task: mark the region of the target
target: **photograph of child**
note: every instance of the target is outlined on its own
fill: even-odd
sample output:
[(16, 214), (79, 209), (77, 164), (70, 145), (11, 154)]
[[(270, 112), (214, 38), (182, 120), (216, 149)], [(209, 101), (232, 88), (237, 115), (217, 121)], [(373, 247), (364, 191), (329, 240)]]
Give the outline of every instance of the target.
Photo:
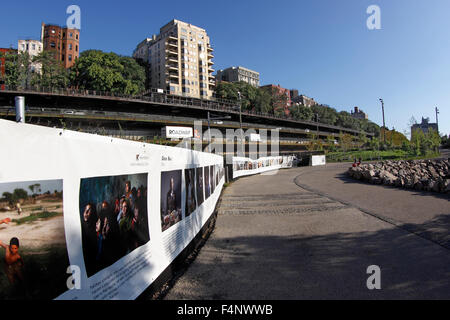
[(182, 170), (173, 170), (175, 171), (161, 172), (161, 199), (160, 203), (162, 232), (166, 230), (177, 223), (182, 220), (181, 199), (181, 178)]
[(79, 206), (82, 231), (82, 243), (85, 266), (88, 277), (111, 265), (137, 248), (147, 243), (150, 239), (148, 222), (147, 201), (147, 173), (141, 174), (99, 177), (81, 179), (80, 186)]
[(70, 266), (66, 244), (64, 225), (63, 202), (63, 180), (44, 180), (40, 181), (25, 181), (0, 184), (0, 300), (24, 300), (34, 299), (47, 300), (54, 299), (69, 289), (66, 284), (67, 278), (66, 270)]
[(186, 169), (185, 172), (185, 185), (186, 195), (185, 216), (187, 217), (193, 212), (194, 212), (197, 207), (197, 200), (195, 196), (195, 169)]

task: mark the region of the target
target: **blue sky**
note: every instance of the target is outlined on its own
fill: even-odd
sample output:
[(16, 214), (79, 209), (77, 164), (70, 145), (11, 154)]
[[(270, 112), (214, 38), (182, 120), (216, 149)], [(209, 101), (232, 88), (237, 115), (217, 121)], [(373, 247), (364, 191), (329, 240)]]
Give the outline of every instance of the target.
[[(240, 65), (261, 73), (261, 85), (273, 83), (289, 89), (296, 88), (302, 93), (341, 111), (350, 111), (356, 105), (369, 114), (369, 119), (382, 125), (381, 105), (378, 98), (383, 98), (385, 102), (386, 125), (399, 131), (409, 130), (407, 125), (413, 115), (420, 123), (422, 115), (435, 122), (434, 107), (440, 108), (439, 123), (441, 133), (450, 134), (450, 1), (446, 0), (280, 0), (276, 1), (254, 0), (145, 1), (129, 0), (118, 3), (114, 1), (41, 1), (3, 2), (0, 23), (0, 47), (17, 47), (17, 40), (24, 38), (39, 39), (41, 22), (64, 25), (67, 19), (66, 8), (73, 3), (81, 7), (80, 50), (97, 49), (129, 56), (137, 44), (143, 39), (159, 32), (159, 28), (173, 19), (179, 19), (206, 29), (214, 49), (215, 70)], [(369, 30), (366, 25), (368, 6), (379, 5), (381, 12), (381, 30)]]

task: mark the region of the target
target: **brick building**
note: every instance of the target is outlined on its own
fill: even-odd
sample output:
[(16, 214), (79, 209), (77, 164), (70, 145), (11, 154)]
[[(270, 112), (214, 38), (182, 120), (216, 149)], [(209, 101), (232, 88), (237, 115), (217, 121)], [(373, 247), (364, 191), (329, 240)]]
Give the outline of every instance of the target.
[(278, 100), (274, 106), (274, 110), (282, 109), (286, 115), (289, 115), (289, 107), (290, 107), (292, 103), (289, 89), (283, 88), (279, 85), (269, 84), (270, 85), (261, 86), (260, 88), (266, 89), (270, 90), (270, 92), (274, 97), (276, 102)]
[(70, 29), (66, 27), (62, 27), (55, 25), (47, 25), (42, 22), (41, 35), (41, 42), (43, 43), (43, 47), (44, 51), (53, 51), (55, 55), (55, 59), (62, 62), (63, 66), (67, 69), (72, 67), (79, 56), (79, 43), (80, 31), (76, 29)]

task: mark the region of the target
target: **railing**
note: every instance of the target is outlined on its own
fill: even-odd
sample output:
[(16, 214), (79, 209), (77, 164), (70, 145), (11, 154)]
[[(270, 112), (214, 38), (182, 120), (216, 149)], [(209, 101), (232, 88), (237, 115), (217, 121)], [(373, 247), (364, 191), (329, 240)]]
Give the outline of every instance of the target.
[[(24, 88), (10, 87), (5, 85), (3, 89), (0, 86), (0, 91), (8, 91), (35, 94), (34, 93), (58, 95), (74, 97), (91, 97), (143, 102), (160, 103), (190, 107), (195, 107), (204, 109), (237, 114), (239, 113), (239, 102), (237, 101), (215, 98), (205, 99), (172, 94), (168, 94), (165, 90), (152, 88), (138, 95), (130, 95), (118, 93), (93, 90), (88, 90), (72, 88), (62, 88), (32, 87)], [(353, 129), (345, 128), (304, 120), (297, 120), (284, 114), (282, 115), (275, 115), (249, 110), (242, 110), (241, 113), (244, 116), (263, 117), (267, 119), (274, 120), (288, 121), (294, 123), (316, 127), (318, 126), (326, 128), (359, 134), (361, 132)], [(373, 136), (373, 133), (365, 133), (366, 135)]]

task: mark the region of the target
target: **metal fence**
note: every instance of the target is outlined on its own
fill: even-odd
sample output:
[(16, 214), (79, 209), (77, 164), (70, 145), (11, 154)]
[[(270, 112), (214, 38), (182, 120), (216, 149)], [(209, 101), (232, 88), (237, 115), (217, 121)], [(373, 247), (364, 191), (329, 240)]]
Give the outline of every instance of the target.
[[(163, 104), (174, 106), (191, 107), (214, 111), (238, 114), (240, 113), (244, 116), (262, 117), (271, 120), (275, 120), (288, 121), (297, 124), (319, 127), (358, 134), (361, 132), (348, 128), (344, 128), (326, 124), (302, 120), (298, 120), (286, 115), (277, 115), (248, 110), (243, 110), (239, 111), (239, 101), (230, 100), (215, 98), (205, 99), (169, 94), (160, 89), (150, 89), (141, 94), (135, 95), (128, 95), (119, 93), (71, 88), (66, 88), (30, 87), (24, 88), (12, 87), (4, 85), (4, 89), (0, 87), (0, 91), (10, 92), (22, 94), (40, 94), (64, 96), (75, 97), (82, 97), (108, 99), (133, 102), (145, 102)], [(373, 133), (365, 133), (366, 135), (373, 136)]]

